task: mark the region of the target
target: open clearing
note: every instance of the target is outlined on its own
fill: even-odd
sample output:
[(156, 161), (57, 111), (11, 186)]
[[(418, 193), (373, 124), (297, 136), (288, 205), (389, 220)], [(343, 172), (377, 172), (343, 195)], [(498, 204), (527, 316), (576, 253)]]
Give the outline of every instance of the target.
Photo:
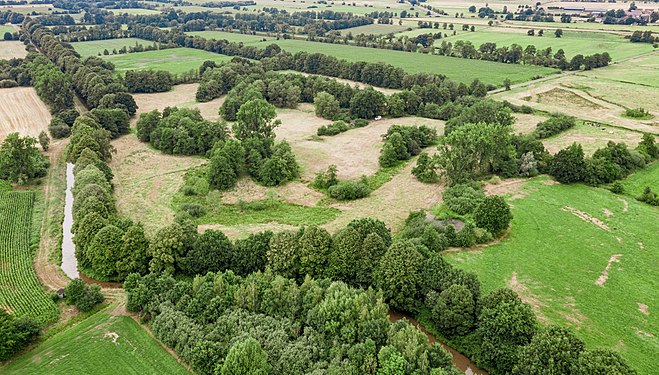
[(116, 39), (111, 39), (77, 42), (71, 43), (75, 50), (83, 57), (102, 55), (105, 49), (107, 49), (111, 55), (114, 49), (119, 50), (123, 47), (129, 48), (137, 45), (150, 46), (154, 44), (154, 42), (138, 38), (118, 38)]
[[(603, 189), (577, 185), (545, 184), (546, 177), (538, 177), (528, 182), (523, 189), (525, 196), (514, 200), (512, 229), (506, 239), (479, 252), (453, 252), (446, 255), (450, 262), (463, 269), (477, 273), (481, 281), (484, 293), (509, 284), (513, 274), (535, 301), (534, 306), (538, 314), (557, 324), (572, 326), (589, 347), (614, 347), (642, 374), (652, 374), (655, 369), (659, 327), (659, 317), (639, 312), (639, 303), (649, 306), (650, 312), (659, 302), (659, 275), (656, 266), (659, 262), (659, 236), (659, 211), (655, 208), (628, 198), (625, 203), (620, 197)], [(600, 286), (597, 282), (606, 269), (606, 281)], [(598, 223), (606, 225), (610, 232), (603, 229)]]
[(578, 122), (575, 127), (562, 132), (557, 135), (543, 140), (543, 143), (548, 151), (553, 154), (567, 147), (573, 143), (580, 143), (586, 155), (592, 155), (596, 150), (605, 146), (610, 140), (617, 143), (623, 142), (631, 149), (635, 148), (642, 139), (642, 133), (630, 131), (619, 128), (613, 128), (604, 126), (600, 127), (596, 127)]
[(232, 60), (231, 56), (217, 54), (196, 49), (186, 48), (173, 48), (169, 49), (131, 53), (120, 55), (115, 55), (103, 56), (103, 58), (115, 64), (116, 71), (137, 70), (165, 70), (175, 74), (179, 74), (198, 69), (204, 61), (210, 60), (219, 63), (225, 61)]
[(149, 112), (155, 109), (162, 111), (167, 107), (175, 106), (189, 108), (198, 108), (205, 119), (212, 121), (221, 119), (218, 112), (225, 98), (218, 98), (208, 102), (202, 103), (196, 102), (195, 95), (198, 87), (198, 83), (188, 84), (176, 85), (170, 91), (162, 93), (142, 94), (134, 94), (133, 96), (138, 106), (138, 115), (135, 119), (135, 122), (139, 114)]
[(24, 44), (19, 41), (6, 41), (2, 40), (4, 41), (0, 41), (0, 60), (6, 60), (14, 58), (23, 58), (27, 56), (27, 51)]
[(117, 374), (119, 368), (122, 374), (188, 374), (187, 369), (182, 365), (158, 342), (145, 330), (129, 316), (117, 316), (104, 312), (98, 312), (73, 327), (50, 338), (30, 351), (18, 357), (0, 370), (4, 374), (105, 374), (112, 375)]
[(622, 183), (625, 189), (625, 193), (634, 197), (642, 194), (645, 187), (651, 187), (653, 191), (659, 193), (659, 162), (655, 162), (644, 169), (637, 172), (622, 181)]
[[(546, 76), (555, 73), (555, 69), (529, 65), (507, 64), (478, 60), (465, 59), (417, 53), (413, 54), (407, 52), (347, 45), (333, 44), (291, 39), (285, 40), (277, 40), (273, 37), (267, 37), (265, 42), (254, 42), (252, 35), (232, 34), (233, 39), (245, 37), (252, 45), (262, 48), (273, 43), (277, 44), (285, 51), (292, 53), (303, 51), (310, 53), (321, 53), (349, 61), (384, 62), (403, 69), (409, 73), (432, 73), (445, 75), (450, 79), (468, 84), (477, 78), (486, 83), (501, 85), (504, 79), (508, 78), (514, 83), (525, 82), (537, 76)], [(223, 35), (228, 33), (215, 31), (209, 38), (224, 39)], [(196, 34), (203, 36), (205, 32)]]
[(10, 133), (17, 132), (24, 136), (32, 136), (36, 137), (42, 131), (47, 130), (51, 117), (50, 113), (47, 107), (40, 99), (33, 87), (17, 87), (15, 88), (0, 89), (0, 142)]

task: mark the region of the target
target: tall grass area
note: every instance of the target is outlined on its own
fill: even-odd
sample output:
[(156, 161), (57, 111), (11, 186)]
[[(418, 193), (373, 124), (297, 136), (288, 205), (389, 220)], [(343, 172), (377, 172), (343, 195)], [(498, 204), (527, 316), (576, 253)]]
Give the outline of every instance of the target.
[(277, 40), (271, 37), (263, 42), (255, 42), (252, 35), (233, 34), (214, 31), (216, 32), (202, 32), (196, 34), (211, 39), (226, 39), (231, 38), (235, 41), (245, 40), (251, 45), (263, 48), (274, 43), (278, 44), (282, 50), (292, 53), (300, 52), (321, 53), (354, 62), (363, 61), (372, 63), (383, 62), (403, 69), (409, 73), (418, 73), (422, 72), (446, 75), (450, 79), (468, 84), (475, 79), (479, 79), (483, 82), (500, 86), (507, 77), (513, 83), (525, 82), (537, 76), (546, 76), (555, 73), (556, 69), (530, 65), (508, 64), (479, 60), (474, 60), (450, 57), (381, 49), (289, 39), (285, 40)]
[(119, 372), (123, 374), (188, 374), (187, 369), (172, 356), (153, 338), (129, 316), (115, 316), (100, 311), (73, 327), (53, 336), (33, 349), (18, 357), (0, 370), (4, 374), (47, 374), (51, 375), (66, 374), (84, 374), (113, 375)]
[[(507, 286), (513, 287), (524, 299), (532, 304), (542, 322), (571, 326), (589, 347), (609, 347), (619, 351), (641, 375), (656, 373), (656, 355), (658, 347), (659, 316), (652, 308), (659, 305), (659, 270), (657, 266), (659, 262), (659, 210), (626, 197), (628, 208), (620, 197), (604, 189), (575, 185), (545, 184), (545, 177), (539, 177), (528, 182), (521, 192), (526, 196), (511, 201), (513, 216), (512, 229), (507, 237), (499, 243), (476, 252), (463, 251), (447, 254), (447, 259), (457, 267), (477, 273), (482, 283), (483, 292), (487, 293), (496, 288)], [(608, 278), (601, 286), (596, 283), (603, 275), (609, 263)], [(582, 212), (583, 219), (569, 211), (568, 207)], [(610, 262), (611, 256), (619, 254), (617, 262)], [(601, 221), (606, 227), (595, 225), (595, 219)], [(642, 306), (650, 306), (648, 311)]]
[(639, 171), (638, 171), (622, 181), (625, 191), (625, 193), (635, 197), (642, 194), (645, 187), (651, 187), (655, 192), (659, 192), (659, 162), (655, 161), (654, 163)]

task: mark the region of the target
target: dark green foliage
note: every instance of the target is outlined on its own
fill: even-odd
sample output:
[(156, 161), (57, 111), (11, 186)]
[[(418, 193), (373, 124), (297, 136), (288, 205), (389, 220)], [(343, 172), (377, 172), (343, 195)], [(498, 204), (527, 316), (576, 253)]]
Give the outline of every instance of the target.
[(3, 309), (0, 309), (0, 361), (4, 361), (23, 348), (31, 343), (39, 333), (40, 329), (37, 323), (33, 321), (28, 317), (15, 318)]
[(340, 109), (340, 105), (339, 102), (333, 95), (323, 91), (315, 95), (314, 101), (315, 111), (315, 115), (329, 120), (333, 120), (339, 113)]
[(493, 125), (509, 126), (514, 123), (515, 119), (512, 115), (510, 108), (503, 103), (489, 99), (485, 100), (477, 100), (473, 105), (466, 107), (462, 107), (459, 115), (455, 115), (447, 121), (445, 129), (445, 135), (448, 135), (456, 129), (467, 124), (474, 124), (481, 123)]
[(659, 197), (656, 192), (655, 192), (648, 186), (647, 185), (644, 189), (643, 193), (639, 196), (636, 197), (637, 200), (655, 206), (659, 206)]
[(235, 169), (227, 157), (225, 153), (219, 152), (215, 152), (210, 161), (207, 172), (208, 183), (211, 188), (222, 190), (227, 190), (233, 188), (238, 180), (238, 176), (236, 174)]
[(364, 198), (370, 194), (371, 190), (369, 186), (365, 182), (361, 181), (356, 181), (347, 180), (341, 181), (333, 185), (328, 188), (328, 192), (329, 196), (335, 199), (340, 200), (352, 200)]
[(648, 111), (641, 107), (637, 108), (627, 108), (625, 111), (624, 115), (628, 117), (640, 119), (645, 119), (651, 117), (651, 115)]
[(82, 280), (77, 278), (70, 282), (65, 289), (65, 297), (68, 303), (75, 305), (79, 311), (84, 312), (91, 310), (94, 306), (103, 301), (104, 298), (98, 285), (86, 285)]
[(468, 334), (472, 329), (475, 323), (476, 313), (476, 307), (474, 304), (474, 298), (470, 290), (466, 286), (455, 284), (444, 290), (439, 294), (433, 291), (429, 292), (426, 298), (426, 304), (431, 308), (432, 318), (444, 334), (450, 337), (455, 336), (462, 336)]
[(169, 71), (158, 71), (142, 70), (138, 71), (130, 70), (125, 72), (124, 79), (125, 85), (129, 92), (134, 93), (148, 93), (165, 92), (170, 90), (174, 83), (174, 77)]
[(320, 278), (324, 277), (326, 273), (327, 264), (332, 248), (332, 237), (325, 229), (315, 226), (305, 227), (304, 232), (298, 241), (299, 253), (300, 275), (309, 275), (313, 277)]
[(254, 99), (248, 101), (241, 105), (236, 117), (236, 123), (234, 123), (232, 128), (234, 136), (238, 139), (242, 141), (249, 138), (274, 138), (274, 129), (281, 124), (281, 120), (275, 120), (276, 114), (276, 108), (263, 99)]
[(421, 277), (421, 268), (423, 264), (423, 257), (412, 242), (408, 241), (400, 241), (393, 244), (382, 257), (373, 277), (375, 286), (381, 289), (387, 302), (394, 308), (406, 311), (411, 311), (416, 303), (418, 291), (420, 287)]
[(644, 133), (642, 140), (638, 145), (637, 150), (642, 153), (649, 156), (651, 160), (659, 158), (659, 148), (656, 144), (654, 135), (648, 133)]
[(222, 375), (268, 375), (270, 366), (267, 361), (267, 353), (262, 349), (260, 343), (256, 340), (251, 338), (233, 345), (229, 351), (226, 357), (219, 373)]
[(272, 155), (263, 161), (259, 168), (256, 176), (253, 176), (258, 182), (266, 186), (276, 186), (298, 177), (299, 173), (299, 167), (290, 146), (286, 140), (276, 144), (272, 149)]
[(144, 227), (140, 224), (130, 226), (126, 231), (122, 239), (122, 246), (118, 255), (116, 264), (117, 274), (119, 279), (125, 279), (130, 273), (146, 274), (149, 261), (148, 254), (149, 242), (144, 232)]
[(497, 236), (503, 233), (508, 227), (512, 218), (512, 214), (509, 206), (503, 197), (494, 195), (486, 197), (484, 199), (478, 206), (474, 212), (474, 216), (475, 224), (479, 227), (488, 230), (492, 235)]
[(194, 218), (198, 218), (206, 214), (206, 211), (203, 205), (195, 203), (188, 203), (181, 206), (181, 210), (185, 212)]
[(374, 233), (378, 235), (384, 242), (385, 246), (387, 248), (391, 245), (392, 241), (391, 232), (389, 228), (387, 228), (386, 224), (380, 220), (371, 218), (362, 218), (353, 220), (349, 223), (347, 227), (356, 230), (360, 236), (363, 241), (369, 234)]
[(624, 185), (618, 181), (615, 181), (611, 186), (609, 190), (613, 193), (616, 194), (623, 194), (625, 191)]
[(70, 126), (65, 123), (62, 119), (56, 116), (53, 116), (49, 125), (49, 131), (52, 137), (56, 139), (65, 138), (69, 136), (71, 132)]
[(10, 133), (0, 146), (0, 178), (15, 183), (23, 184), (31, 179), (45, 176), (49, 163), (48, 159), (35, 147), (37, 140), (31, 137), (20, 137), (18, 133)]
[(145, 113), (141, 113), (136, 125), (137, 136), (140, 141), (145, 142), (150, 142), (151, 132), (157, 128), (159, 123), (162, 118), (161, 113), (156, 109), (152, 111)]
[(475, 182), (469, 182), (471, 183), (457, 184), (446, 188), (443, 194), (443, 200), (447, 207), (454, 212), (460, 215), (472, 214), (485, 198), (485, 195), (479, 183)]
[(300, 265), (298, 247), (298, 241), (301, 233), (293, 231), (286, 231), (275, 233), (270, 240), (269, 247), (267, 254), (268, 260), (268, 266), (276, 273), (288, 278), (295, 278), (299, 276)]
[(584, 343), (570, 330), (566, 328), (557, 326), (549, 326), (539, 330), (528, 345), (521, 349), (517, 364), (513, 369), (512, 373), (529, 375), (540, 374), (573, 374), (572, 369), (577, 365), (580, 354), (584, 349)]
[(583, 181), (586, 174), (586, 164), (584, 158), (584, 154), (581, 145), (575, 143), (565, 149), (559, 151), (552, 160), (549, 166), (549, 172), (556, 180), (562, 183), (573, 183)]
[(192, 247), (183, 260), (184, 268), (187, 274), (192, 276), (209, 272), (223, 272), (231, 266), (233, 251), (233, 244), (222, 232), (214, 230), (207, 230), (196, 238)]
[(234, 245), (232, 263), (231, 269), (239, 275), (245, 276), (251, 273), (264, 270), (267, 262), (267, 253), (269, 249), (269, 243), (273, 233), (268, 231), (255, 234), (250, 234), (247, 238), (237, 240)]
[(126, 134), (130, 131), (129, 116), (127, 112), (121, 109), (101, 109), (97, 108), (92, 110), (90, 114), (96, 121), (102, 129), (104, 129), (110, 132), (112, 138), (116, 138), (122, 134)]
[(324, 125), (318, 128), (317, 133), (318, 136), (332, 136), (350, 130), (351, 126), (344, 121), (338, 120), (329, 125)]
[(574, 127), (576, 125), (576, 121), (574, 117), (569, 116), (562, 114), (557, 114), (559, 115), (554, 115), (547, 120), (544, 121), (537, 124), (534, 134), (537, 138), (542, 139), (547, 138)]
[(413, 126), (405, 126), (395, 125), (390, 127), (384, 137), (385, 143), (382, 148), (379, 161), (382, 167), (390, 167), (396, 164), (400, 160), (407, 160), (412, 156), (417, 155), (421, 152), (421, 148), (424, 148), (432, 144), (436, 141), (437, 135), (435, 130), (424, 126), (419, 127)]
[(233, 121), (237, 120), (237, 114), (241, 106), (250, 100), (263, 99), (262, 91), (266, 89), (254, 83), (250, 85), (245, 82), (241, 82), (228, 92), (228, 94), (220, 108), (219, 113), (222, 117), (224, 119), (228, 121)]
[(159, 117), (157, 112), (152, 112), (141, 117), (137, 128), (139, 139), (144, 140), (149, 140), (154, 147), (166, 153), (173, 154), (196, 155), (205, 155), (219, 141), (225, 140), (227, 136), (225, 123), (211, 122), (203, 119), (198, 109), (174, 108), (165, 111), (154, 128), (155, 120)]
[(315, 178), (313, 182), (312, 180), (311, 186), (317, 189), (327, 189), (332, 186), (338, 184), (337, 174), (337, 170), (336, 165), (331, 164), (325, 172), (318, 172)]
[(420, 181), (426, 183), (433, 183), (438, 181), (439, 177), (436, 171), (436, 165), (431, 157), (426, 153), (421, 153), (418, 158), (416, 166), (412, 170), (412, 174)]
[(488, 368), (494, 372), (503, 374), (512, 372), (513, 367), (517, 361), (517, 353), (524, 346), (530, 343), (536, 331), (537, 322), (530, 305), (523, 303), (517, 294), (509, 289), (498, 289), (493, 291), (481, 300), (481, 308), (478, 319), (477, 337), (481, 343), (478, 358)]
[(120, 260), (119, 257), (123, 243), (124, 231), (113, 225), (107, 225), (98, 231), (87, 248), (85, 252), (91, 263), (92, 267), (97, 274), (106, 278), (115, 277), (117, 274), (116, 263)]
[(572, 373), (576, 375), (597, 374), (608, 374), (631, 375), (635, 375), (637, 372), (626, 363), (619, 353), (606, 349), (584, 350), (579, 357), (577, 365), (574, 368)]
[(363, 90), (359, 90), (355, 93), (350, 101), (350, 113), (354, 118), (369, 119), (373, 119), (378, 116), (382, 116), (387, 114), (387, 100), (384, 94), (370, 87)]
[(177, 268), (181, 268), (180, 264), (192, 245), (190, 236), (181, 225), (176, 223), (160, 228), (151, 241), (149, 247), (149, 256), (152, 257), (149, 264), (149, 270), (152, 272), (166, 272), (173, 273)]

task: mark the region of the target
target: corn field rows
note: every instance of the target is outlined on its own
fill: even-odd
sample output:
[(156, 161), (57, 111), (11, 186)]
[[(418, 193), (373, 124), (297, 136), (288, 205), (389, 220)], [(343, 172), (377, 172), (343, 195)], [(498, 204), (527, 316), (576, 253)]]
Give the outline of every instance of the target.
[(28, 315), (39, 322), (44, 324), (56, 319), (58, 314), (57, 308), (41, 286), (36, 276), (33, 265), (33, 255), (30, 249), (30, 237), (32, 221), (32, 216), (35, 194), (31, 192), (24, 192), (15, 191), (0, 193), (0, 307), (18, 316)]

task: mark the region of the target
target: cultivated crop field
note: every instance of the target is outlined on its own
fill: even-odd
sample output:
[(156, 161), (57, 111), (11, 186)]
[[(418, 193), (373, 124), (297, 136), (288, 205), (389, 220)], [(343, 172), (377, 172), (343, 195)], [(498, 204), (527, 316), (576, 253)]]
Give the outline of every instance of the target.
[[(270, 37), (264, 42), (250, 44), (262, 48), (273, 43), (278, 44), (283, 50), (293, 53), (304, 51), (311, 53), (322, 53), (350, 61), (383, 62), (399, 67), (410, 73), (426, 72), (445, 75), (449, 78), (458, 82), (470, 83), (477, 78), (486, 83), (501, 85), (504, 79), (508, 78), (514, 83), (524, 82), (538, 76), (547, 76), (553, 74), (557, 70), (538, 66), (500, 63), (478, 60), (473, 60), (422, 54), (412, 54), (408, 52), (324, 43), (292, 39), (280, 40)], [(253, 40), (253, 36), (245, 36), (241, 34), (234, 34), (234, 38), (245, 37), (248, 41)], [(221, 35), (226, 33), (213, 32), (212, 38), (222, 39)], [(204, 36), (205, 32), (198, 34)]]
[(50, 322), (57, 318), (58, 311), (56, 306), (42, 288), (35, 274), (33, 266), (34, 246), (38, 240), (40, 217), (33, 218), (33, 211), (35, 203), (35, 193), (14, 191), (15, 192), (0, 192), (0, 272), (0, 308), (19, 316), (28, 316), (43, 324)]
[[(546, 178), (536, 178), (514, 192), (512, 229), (508, 236), (498, 244), (472, 251), (460, 251), (447, 254), (449, 261), (461, 268), (478, 274), (485, 293), (499, 287), (511, 287), (526, 301), (532, 304), (541, 321), (571, 326), (588, 345), (615, 348), (642, 374), (652, 374), (655, 369), (658, 344), (656, 335), (659, 330), (659, 319), (654, 309), (658, 304), (659, 256), (656, 251), (659, 247), (659, 210), (629, 197), (615, 195), (606, 190), (578, 185), (551, 184)], [(658, 168), (642, 171), (656, 181)]]
[(124, 374), (188, 374), (189, 372), (134, 320), (128, 316), (117, 316), (107, 311), (95, 314), (71, 328), (50, 338), (31, 351), (17, 358), (8, 365), (0, 369), (2, 373), (19, 375), (20, 374), (116, 374), (119, 368)]
[(175, 74), (180, 74), (192, 70), (196, 70), (205, 61), (209, 60), (217, 62), (229, 61), (232, 57), (225, 55), (216, 54), (200, 50), (187, 48), (173, 48), (160, 50), (132, 53), (121, 55), (112, 55), (102, 57), (113, 63), (114, 63), (117, 71), (136, 70), (165, 70)]
[(14, 132), (18, 132), (23, 136), (27, 135), (36, 137), (41, 131), (46, 130), (51, 118), (51, 114), (46, 106), (37, 95), (33, 87), (15, 87), (17, 88), (0, 89), (0, 141), (4, 140), (7, 135)]

